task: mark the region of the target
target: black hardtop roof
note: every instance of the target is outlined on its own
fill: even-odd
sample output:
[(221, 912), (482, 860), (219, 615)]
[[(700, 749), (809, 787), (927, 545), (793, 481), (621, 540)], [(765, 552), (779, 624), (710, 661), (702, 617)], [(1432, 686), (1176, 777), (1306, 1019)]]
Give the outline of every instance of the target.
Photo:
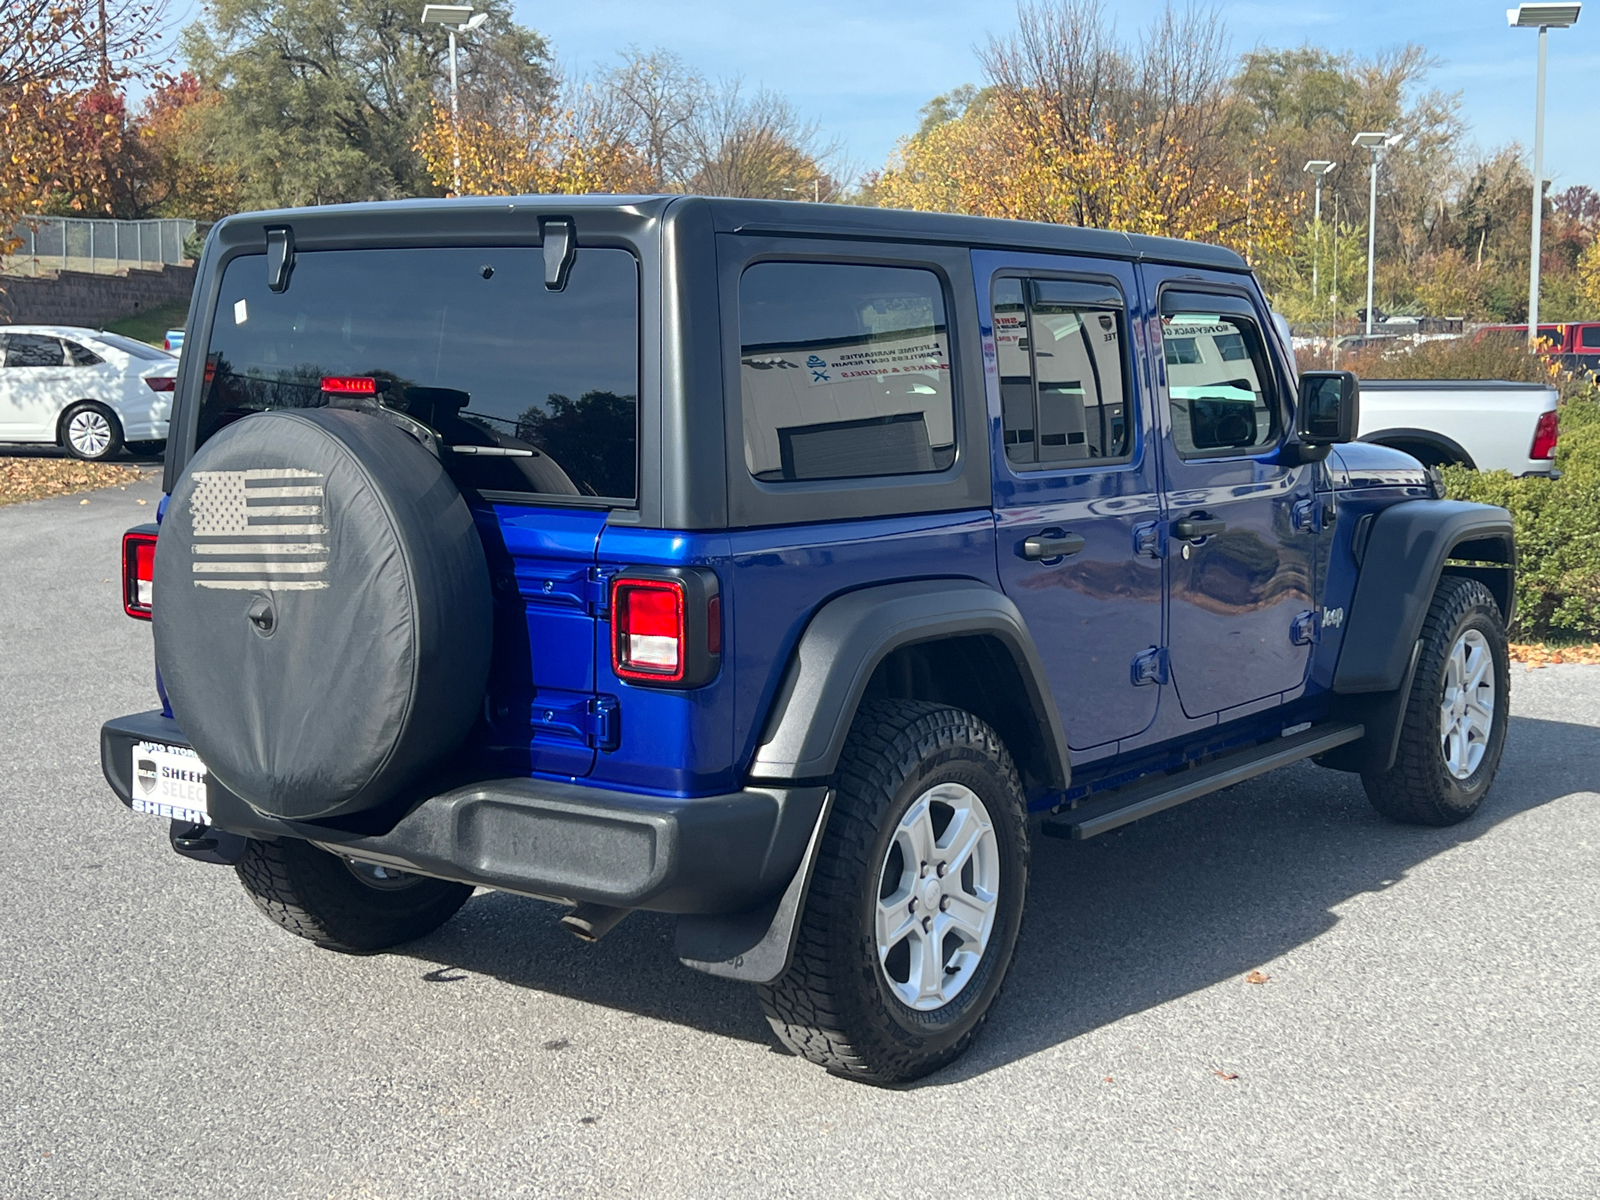
[[(237, 214), (219, 223), (219, 235), (265, 225), (285, 224), (328, 234), (358, 226), (367, 235), (382, 230), (417, 238), (428, 222), (446, 214), (457, 220), (483, 220), (486, 231), (503, 232), (508, 221), (520, 222), (526, 216), (567, 213), (579, 218), (585, 210), (614, 212), (648, 220), (666, 216), (671, 209), (706, 205), (716, 231), (795, 235), (824, 238), (935, 242), (976, 247), (1078, 254), (1237, 271), (1249, 270), (1243, 258), (1230, 249), (1202, 242), (1047, 223), (847, 205), (692, 196), (532, 195), (524, 196), (439, 198), (357, 203)], [(576, 222), (580, 245), (584, 234), (581, 219)]]

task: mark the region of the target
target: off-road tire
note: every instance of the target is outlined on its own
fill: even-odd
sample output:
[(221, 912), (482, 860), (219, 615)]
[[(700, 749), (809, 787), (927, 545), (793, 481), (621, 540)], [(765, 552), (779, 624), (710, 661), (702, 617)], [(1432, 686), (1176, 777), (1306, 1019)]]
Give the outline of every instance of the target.
[[(1478, 581), (1446, 574), (1439, 583), (1423, 625), (1422, 644), (1404, 717), (1394, 766), (1383, 773), (1364, 773), (1361, 780), (1371, 803), (1382, 814), (1402, 823), (1436, 826), (1450, 826), (1473, 816), (1493, 781), (1502, 754), (1509, 712), (1509, 659), (1506, 636), (1499, 608), (1491, 593)], [(1482, 634), (1492, 655), (1495, 693), (1494, 713), (1482, 760), (1467, 779), (1457, 779), (1447, 767), (1441, 748), (1441, 706), (1444, 694), (1446, 662), (1459, 638), (1470, 629)]]
[[(959, 1057), (974, 1041), (1005, 980), (1020, 929), (1029, 863), (1025, 800), (1012, 758), (994, 730), (971, 713), (932, 702), (879, 700), (861, 704), (838, 765), (836, 797), (813, 876), (790, 970), (773, 984), (758, 989), (765, 1013), (779, 1041), (789, 1050), (841, 1076), (881, 1085), (908, 1082), (937, 1070)], [(999, 849), (1000, 885), (993, 931), (968, 984), (941, 1008), (921, 1012), (902, 1003), (890, 990), (877, 954), (874, 918), (881, 869), (898, 821), (925, 792), (943, 782), (960, 783), (978, 795), (992, 820)]]
[(295, 838), (272, 842), (251, 839), (236, 869), (239, 879), (259, 909), (273, 923), (324, 948), (352, 954), (369, 954), (427, 935), (449, 920), (474, 891), (469, 885), (417, 876), (406, 876), (404, 886), (380, 888), (365, 882), (339, 857)]

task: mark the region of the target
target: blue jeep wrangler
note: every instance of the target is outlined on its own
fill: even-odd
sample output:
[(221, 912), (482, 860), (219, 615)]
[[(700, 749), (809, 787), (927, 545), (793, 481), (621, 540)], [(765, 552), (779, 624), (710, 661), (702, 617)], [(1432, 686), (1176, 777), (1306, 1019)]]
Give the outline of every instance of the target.
[(1506, 730), (1515, 548), (1506, 511), (1442, 499), (1437, 480), (1404, 454), (1355, 442), (1358, 383), (1341, 372), (1300, 374), (1248, 267), (1233, 252), (1201, 244), (1056, 226), (831, 206), (697, 198), (548, 197), (387, 203), (243, 215), (217, 224), (206, 243), (187, 327), (158, 525), (129, 531), (124, 547), (125, 606), (153, 622), (161, 709), (108, 721), (101, 736), (104, 774), (124, 804), (168, 819), (178, 853), (230, 866), (269, 919), (331, 950), (374, 952), (434, 931), (481, 885), (564, 903), (568, 928), (596, 940), (634, 909), (676, 914), (676, 953), (688, 967), (755, 984), (778, 1039), (840, 1075), (887, 1084), (935, 1071), (972, 1043), (1008, 972), (1022, 917), (1032, 833), (1084, 839), (1297, 760), (1358, 773), (1375, 807), (1396, 820), (1441, 826), (1471, 816), (1494, 778)]

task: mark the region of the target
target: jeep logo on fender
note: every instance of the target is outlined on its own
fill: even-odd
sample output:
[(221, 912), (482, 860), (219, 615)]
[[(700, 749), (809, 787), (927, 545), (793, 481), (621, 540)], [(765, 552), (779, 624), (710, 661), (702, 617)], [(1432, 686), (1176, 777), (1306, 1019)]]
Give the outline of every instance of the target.
[(326, 533), (323, 474), (295, 468), (197, 472), (190, 507), (194, 536), (192, 573), (196, 587), (229, 590), (314, 590), (327, 588), (328, 546), (318, 539)]
[(1323, 629), (1341, 628), (1345, 615), (1345, 611), (1343, 607), (1323, 610), (1322, 625)]

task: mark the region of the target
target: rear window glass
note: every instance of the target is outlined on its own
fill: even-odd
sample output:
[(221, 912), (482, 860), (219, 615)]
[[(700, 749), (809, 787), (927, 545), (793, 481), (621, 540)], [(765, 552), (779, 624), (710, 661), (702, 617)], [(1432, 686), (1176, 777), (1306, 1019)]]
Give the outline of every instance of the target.
[(955, 453), (954, 410), (948, 333), (943, 293), (937, 275), (920, 269), (825, 263), (760, 263), (744, 271), (740, 289), (741, 380), (747, 468), (757, 480), (776, 482), (884, 476), (940, 471), (953, 464)]
[(97, 340), (102, 343), (136, 358), (151, 361), (169, 362), (175, 360), (177, 356), (163, 349), (146, 344), (119, 334), (103, 332), (97, 335)]
[[(437, 248), (301, 251), (285, 292), (269, 291), (264, 256), (239, 256), (226, 267), (207, 351), (207, 382), (198, 425), (198, 443), (232, 420), (265, 409), (376, 405), (401, 411), (438, 432), (447, 466), (460, 485), (480, 490), (631, 500), (635, 498), (639, 345), (638, 271), (633, 255), (620, 249), (580, 248), (562, 292), (543, 286), (543, 251), (538, 247)], [(370, 399), (323, 390), (323, 380), (362, 381), (372, 379)]]

